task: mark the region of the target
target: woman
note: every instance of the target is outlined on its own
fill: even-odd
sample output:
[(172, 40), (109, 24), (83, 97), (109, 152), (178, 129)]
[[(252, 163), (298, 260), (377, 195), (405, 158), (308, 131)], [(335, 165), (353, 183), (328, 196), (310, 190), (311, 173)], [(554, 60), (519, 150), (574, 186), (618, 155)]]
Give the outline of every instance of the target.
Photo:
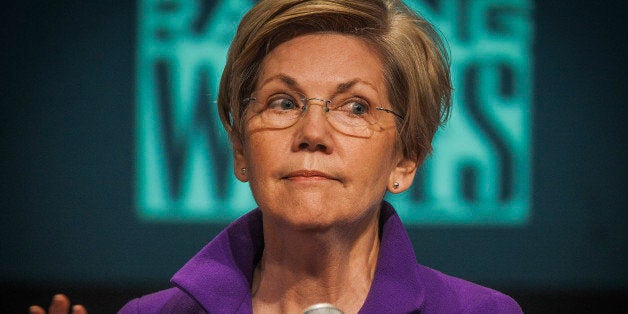
[(418, 264), (410, 242), (394, 209), (383, 199), (386, 192), (401, 193), (410, 187), (417, 169), (431, 150), (431, 141), (437, 128), (446, 118), (449, 111), (451, 90), (448, 59), (440, 39), (429, 23), (395, 0), (262, 0), (243, 18), (231, 47), (221, 82), (218, 103), (221, 118), (234, 147), (234, 171), (238, 179), (249, 184), (259, 207), (230, 225), (173, 276), (173, 288), (132, 300), (119, 312), (123, 313), (188, 312), (231, 313), (297, 313), (316, 303), (329, 302), (346, 313), (459, 313), (520, 313), (521, 309), (514, 300), (498, 292), (441, 273)]

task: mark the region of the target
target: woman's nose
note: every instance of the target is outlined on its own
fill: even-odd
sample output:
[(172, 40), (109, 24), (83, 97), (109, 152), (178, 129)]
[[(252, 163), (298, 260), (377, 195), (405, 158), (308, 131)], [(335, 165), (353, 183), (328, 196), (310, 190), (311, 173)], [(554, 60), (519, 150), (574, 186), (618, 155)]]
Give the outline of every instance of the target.
[(293, 150), (298, 151), (302, 150), (313, 151), (319, 151), (327, 153), (331, 153), (333, 149), (331, 134), (331, 127), (327, 119), (326, 114), (329, 109), (326, 102), (322, 101), (323, 102), (309, 102), (305, 108), (299, 121), (296, 125), (297, 131), (293, 145)]

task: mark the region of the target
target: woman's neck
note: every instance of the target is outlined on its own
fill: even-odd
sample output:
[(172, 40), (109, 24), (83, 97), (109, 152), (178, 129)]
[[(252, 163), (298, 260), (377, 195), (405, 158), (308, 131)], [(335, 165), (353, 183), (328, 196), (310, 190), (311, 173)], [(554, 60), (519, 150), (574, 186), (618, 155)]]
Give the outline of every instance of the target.
[(273, 221), (264, 216), (264, 230), (265, 246), (263, 255), (255, 271), (252, 287), (253, 307), (255, 313), (299, 313), (309, 306), (324, 302), (334, 304), (346, 313), (357, 312), (364, 302), (369, 291), (374, 275), (379, 249), (379, 233), (378, 226), (379, 210), (349, 226), (333, 226), (324, 230), (297, 230)]

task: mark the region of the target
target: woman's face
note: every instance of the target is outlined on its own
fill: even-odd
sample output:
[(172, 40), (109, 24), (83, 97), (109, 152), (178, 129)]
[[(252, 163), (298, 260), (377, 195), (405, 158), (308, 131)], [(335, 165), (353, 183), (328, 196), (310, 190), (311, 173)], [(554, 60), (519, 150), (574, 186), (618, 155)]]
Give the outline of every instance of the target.
[[(416, 168), (416, 164), (403, 158), (396, 148), (395, 116), (381, 111), (379, 122), (371, 127), (368, 136), (353, 136), (340, 132), (329, 121), (323, 109), (324, 101), (312, 99), (308, 108), (292, 126), (281, 128), (270, 128), (258, 110), (247, 110), (244, 144), (235, 144), (235, 174), (241, 181), (249, 181), (255, 199), (265, 216), (301, 229), (318, 229), (353, 223), (376, 214), (386, 190), (397, 193), (406, 190), (412, 182)], [(277, 93), (302, 94), (309, 98), (332, 99), (338, 94), (349, 95), (368, 102), (371, 107), (377, 106), (391, 109), (384, 80), (382, 64), (376, 52), (360, 39), (346, 35), (325, 33), (304, 35), (279, 45), (264, 58), (256, 89)], [(291, 103), (280, 102), (280, 109), (290, 108)], [(393, 183), (398, 181), (399, 187), (395, 189)]]

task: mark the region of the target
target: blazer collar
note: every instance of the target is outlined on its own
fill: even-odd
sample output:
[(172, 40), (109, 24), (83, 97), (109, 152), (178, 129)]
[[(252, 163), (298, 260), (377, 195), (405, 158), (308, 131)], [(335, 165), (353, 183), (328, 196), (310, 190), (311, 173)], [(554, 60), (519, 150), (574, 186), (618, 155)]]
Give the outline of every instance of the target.
[[(262, 254), (264, 246), (262, 227), (262, 215), (260, 209), (255, 209), (232, 223), (181, 268), (171, 279), (171, 283), (184, 291), (204, 307), (208, 312), (243, 313), (252, 312), (250, 288), (254, 269)], [(388, 202), (383, 201), (380, 216), (381, 244), (374, 279), (368, 295), (360, 312), (367, 313), (384, 312), (406, 313), (422, 308), (425, 293), (418, 279), (416, 258), (409, 238), (396, 212)]]

